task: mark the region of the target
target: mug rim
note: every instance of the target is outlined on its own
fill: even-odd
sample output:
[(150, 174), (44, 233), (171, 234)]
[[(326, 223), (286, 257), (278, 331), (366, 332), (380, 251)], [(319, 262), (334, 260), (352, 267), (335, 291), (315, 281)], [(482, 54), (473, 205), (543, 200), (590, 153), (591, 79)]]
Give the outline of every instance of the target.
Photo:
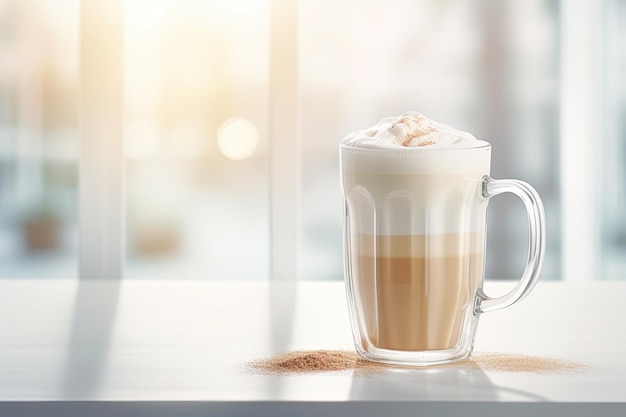
[(485, 150), (491, 148), (491, 143), (484, 141), (480, 141), (484, 143), (478, 146), (460, 147), (437, 148), (421, 147), (359, 147), (340, 143), (339, 146), (340, 150), (357, 153), (367, 153), (371, 154), (392, 153), (400, 155), (414, 155), (428, 153), (447, 153), (475, 151)]

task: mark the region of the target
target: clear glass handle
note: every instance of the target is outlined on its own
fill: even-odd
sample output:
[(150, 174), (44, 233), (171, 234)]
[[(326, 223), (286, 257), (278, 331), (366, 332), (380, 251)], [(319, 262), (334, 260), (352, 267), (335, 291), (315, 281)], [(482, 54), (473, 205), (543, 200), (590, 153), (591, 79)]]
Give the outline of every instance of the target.
[(527, 183), (516, 180), (495, 180), (485, 175), (482, 182), (482, 198), (487, 199), (499, 194), (507, 192), (513, 193), (521, 199), (527, 211), (529, 227), (529, 247), (527, 263), (521, 279), (512, 291), (500, 297), (494, 298), (487, 296), (481, 287), (477, 291), (474, 310), (476, 314), (488, 312), (508, 307), (521, 300), (529, 294), (538, 281), (542, 268), (545, 249), (545, 218), (543, 204), (537, 192)]

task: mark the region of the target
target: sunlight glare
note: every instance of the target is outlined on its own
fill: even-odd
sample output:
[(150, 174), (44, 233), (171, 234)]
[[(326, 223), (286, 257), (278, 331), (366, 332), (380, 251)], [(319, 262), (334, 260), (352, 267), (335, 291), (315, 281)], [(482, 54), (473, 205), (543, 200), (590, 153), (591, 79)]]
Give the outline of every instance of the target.
[(169, 5), (169, 0), (126, 0), (125, 5), (125, 11), (127, 22), (132, 28), (141, 29), (149, 29), (158, 27), (165, 19), (168, 13)]

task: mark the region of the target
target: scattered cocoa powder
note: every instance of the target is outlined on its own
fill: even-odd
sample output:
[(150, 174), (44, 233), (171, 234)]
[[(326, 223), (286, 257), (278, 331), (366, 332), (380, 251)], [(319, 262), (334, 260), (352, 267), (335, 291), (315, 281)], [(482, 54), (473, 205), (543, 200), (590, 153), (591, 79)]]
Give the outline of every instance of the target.
[[(299, 351), (291, 352), (264, 359), (254, 361), (247, 364), (248, 369), (258, 373), (273, 374), (293, 374), (316, 373), (354, 370), (377, 371), (394, 368), (394, 366), (377, 363), (363, 359), (354, 352), (350, 351), (341, 351), (320, 350), (316, 351)], [(480, 369), (491, 372), (508, 373), (543, 374), (569, 372), (584, 369), (586, 366), (574, 362), (553, 358), (511, 354), (491, 353), (480, 353), (474, 355), (470, 360), (448, 364), (431, 366), (427, 369), (437, 368)], [(423, 368), (414, 368), (418, 371)]]

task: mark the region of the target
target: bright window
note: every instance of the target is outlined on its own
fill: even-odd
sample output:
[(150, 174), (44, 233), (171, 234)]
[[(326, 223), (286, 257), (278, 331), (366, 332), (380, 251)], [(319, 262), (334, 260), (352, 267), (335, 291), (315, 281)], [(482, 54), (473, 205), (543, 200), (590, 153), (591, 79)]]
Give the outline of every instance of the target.
[[(361, 2), (262, 0), (125, 0), (119, 30), (123, 31), (121, 138), (124, 142), (125, 191), (125, 278), (267, 279), (279, 270), (306, 280), (342, 280), (341, 219), (337, 143), (349, 132), (373, 125), (382, 118), (412, 110), (470, 132), (493, 144), (492, 177), (523, 179), (537, 188), (545, 204), (548, 229), (544, 279), (626, 279), (626, 82), (622, 75), (626, 70), (626, 4), (620, 0), (539, 0), (478, 3), (465, 0), (429, 1), (396, 0)], [(80, 131), (80, 29), (81, 0), (0, 0), (0, 278), (78, 276), (78, 167)], [(502, 197), (489, 204), (487, 278), (514, 279), (520, 275), (527, 251), (527, 233), (523, 207), (514, 197)]]
[(127, 277), (161, 277), (267, 279), (269, 268), (268, 114), (269, 28), (267, 2), (125, 0), (124, 98), (125, 112), (124, 138), (126, 151), (127, 209)]
[(77, 218), (76, 201), (77, 179), (77, 153), (79, 137), (79, 102), (78, 22), (79, 0), (62, 0), (51, 2), (42, 0), (18, 1), (0, 1), (0, 278), (57, 277), (75, 277), (77, 273)]

